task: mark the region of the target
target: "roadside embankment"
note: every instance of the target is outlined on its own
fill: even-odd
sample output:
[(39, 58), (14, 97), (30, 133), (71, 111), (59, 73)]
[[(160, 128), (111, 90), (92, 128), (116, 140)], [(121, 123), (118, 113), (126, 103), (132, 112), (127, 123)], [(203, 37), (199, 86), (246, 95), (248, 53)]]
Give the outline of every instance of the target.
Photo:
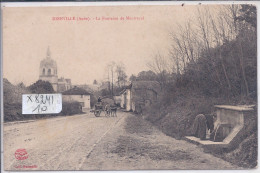
[[(201, 114), (211, 114), (214, 110), (214, 105), (221, 104), (232, 104), (234, 105), (239, 102), (234, 98), (232, 101), (220, 98), (216, 98), (206, 97), (195, 95), (197, 96), (191, 95), (193, 96), (180, 97), (172, 104), (167, 106), (163, 105), (153, 105), (145, 110), (143, 117), (154, 125), (167, 135), (175, 138), (176, 139), (182, 139), (183, 136), (191, 135), (191, 129), (196, 115)], [(218, 157), (226, 160), (239, 166), (246, 168), (255, 168), (257, 165), (257, 110), (254, 114), (250, 119), (247, 123), (248, 123), (245, 135), (243, 136), (243, 140), (238, 147), (228, 150), (223, 150), (222, 152), (216, 151), (206, 151)]]

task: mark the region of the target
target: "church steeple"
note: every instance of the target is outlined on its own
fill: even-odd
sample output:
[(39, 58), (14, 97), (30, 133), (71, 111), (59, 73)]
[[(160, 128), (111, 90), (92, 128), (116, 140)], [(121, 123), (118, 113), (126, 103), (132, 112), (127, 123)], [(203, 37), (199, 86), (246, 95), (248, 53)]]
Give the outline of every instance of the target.
[(55, 61), (51, 58), (51, 54), (49, 46), (48, 46), (46, 54), (46, 56), (40, 63), (40, 67), (39, 80), (47, 81), (51, 83), (52, 85), (54, 90), (57, 91), (58, 76), (57, 75), (57, 65)]
[(48, 45), (47, 52), (46, 58), (48, 59), (51, 59), (51, 54), (49, 46)]

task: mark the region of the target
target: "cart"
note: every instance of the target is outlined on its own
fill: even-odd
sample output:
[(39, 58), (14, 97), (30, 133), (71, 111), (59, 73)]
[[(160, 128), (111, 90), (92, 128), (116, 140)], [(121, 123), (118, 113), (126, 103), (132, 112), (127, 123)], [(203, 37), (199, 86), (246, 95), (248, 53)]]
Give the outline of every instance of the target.
[(96, 117), (100, 117), (101, 113), (103, 110), (103, 106), (101, 102), (100, 103), (96, 103), (94, 107), (94, 114)]

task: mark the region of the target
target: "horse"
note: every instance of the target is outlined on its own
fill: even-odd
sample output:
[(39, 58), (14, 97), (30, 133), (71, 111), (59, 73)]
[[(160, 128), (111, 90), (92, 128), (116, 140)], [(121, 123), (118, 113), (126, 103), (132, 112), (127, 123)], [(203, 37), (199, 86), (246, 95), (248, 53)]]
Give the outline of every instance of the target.
[(117, 110), (117, 107), (115, 106), (111, 107), (110, 108), (111, 112), (111, 116), (116, 117), (117, 117), (117, 112), (116, 114)]
[(110, 116), (111, 114), (111, 108), (109, 104), (108, 103), (105, 107), (106, 116)]

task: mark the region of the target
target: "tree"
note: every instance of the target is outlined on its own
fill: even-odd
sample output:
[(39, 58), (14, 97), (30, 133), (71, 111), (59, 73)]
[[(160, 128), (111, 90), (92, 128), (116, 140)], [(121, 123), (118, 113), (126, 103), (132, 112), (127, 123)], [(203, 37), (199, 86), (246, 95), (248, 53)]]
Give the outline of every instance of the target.
[(109, 96), (111, 94), (110, 91), (109, 91), (106, 89), (102, 89), (101, 92), (101, 96), (105, 97), (103, 96)]
[(46, 81), (38, 80), (38, 81), (28, 87), (28, 88), (32, 93), (36, 93), (40, 94), (41, 92), (41, 94), (46, 93), (54, 93), (54, 90), (50, 82)]
[[(253, 81), (256, 71), (256, 54), (255, 50), (257, 46), (256, 43), (256, 7), (252, 5), (233, 5), (222, 5), (217, 12), (207, 7), (198, 7), (196, 18), (195, 22), (189, 22), (190, 20), (183, 24), (178, 24), (178, 29), (169, 33), (172, 39), (171, 48), (169, 52), (170, 58), (172, 62), (171, 71), (177, 73), (178, 83), (181, 83), (186, 86), (202, 88), (204, 81), (205, 83), (205, 87), (203, 91), (207, 91), (218, 92), (230, 98), (236, 95), (240, 92), (241, 97), (250, 96), (256, 86)], [(153, 61), (148, 64), (151, 70), (154, 71), (159, 78), (160, 83), (163, 84), (165, 80), (168, 80), (165, 74), (169, 71), (163, 68), (165, 64), (169, 64), (166, 58), (157, 53), (154, 57)], [(207, 88), (209, 83), (212, 83), (212, 89)]]
[(150, 71), (142, 71), (138, 73), (137, 80), (152, 81), (157, 79), (157, 77), (155, 73), (153, 71), (149, 70)]
[(123, 86), (125, 86), (125, 85), (127, 81), (127, 76), (125, 70), (125, 65), (123, 63), (120, 63), (116, 64), (116, 70), (117, 80), (117, 84), (119, 88)]
[(108, 83), (108, 90), (111, 94), (112, 95), (113, 95), (113, 91), (114, 79), (114, 72), (115, 62), (113, 61), (111, 62), (109, 62), (106, 66), (106, 71), (107, 77), (106, 79)]
[(24, 83), (23, 82), (19, 82), (21, 83), (17, 84), (17, 88), (18, 87), (25, 89), (26, 87)]
[(111, 72), (111, 94), (113, 97), (114, 93), (114, 72), (116, 64), (113, 60), (112, 63), (111, 61), (109, 65), (109, 69)]
[(17, 103), (15, 102), (22, 103), (20, 102), (22, 98), (22, 94), (27, 94), (31, 92), (29, 91), (28, 90), (22, 82), (17, 85), (14, 85), (9, 82), (6, 78), (3, 78), (3, 97), (4, 103), (10, 104), (11, 103)]
[(94, 86), (95, 85), (99, 84), (98, 83), (96, 79), (93, 81)]
[(132, 74), (129, 79), (129, 81), (131, 81), (132, 82), (137, 80), (137, 77), (136, 76)]
[(114, 91), (116, 88), (117, 87), (121, 88), (121, 87), (126, 85), (127, 80), (127, 76), (125, 70), (125, 65), (122, 63), (117, 63), (113, 61), (110, 61), (106, 66), (106, 79), (105, 79), (108, 83), (108, 90), (112, 96), (113, 94), (114, 96)]
[(165, 88), (167, 81), (167, 77), (171, 70), (171, 63), (168, 58), (164, 57), (159, 53), (157, 53), (152, 60), (153, 61), (148, 62), (147, 65), (151, 70), (155, 75), (156, 73), (156, 81), (160, 83), (161, 87), (161, 89)]
[(249, 23), (252, 27), (256, 28), (257, 26), (256, 10), (256, 6), (252, 5), (241, 5), (241, 9), (239, 10), (241, 14), (235, 18), (236, 21), (245, 22)]
[[(246, 72), (246, 59), (248, 59), (245, 54), (247, 54), (248, 53), (244, 51), (243, 46), (243, 42), (248, 41), (250, 38), (255, 41), (256, 35), (257, 20), (256, 19), (256, 7), (252, 5), (241, 5), (240, 12), (240, 14), (234, 17), (235, 24), (239, 26), (237, 36), (237, 43), (238, 49), (240, 53), (240, 65), (242, 76), (244, 82), (245, 90), (245, 95), (248, 96), (250, 91), (249, 90), (249, 86), (247, 77)], [(256, 59), (255, 62), (253, 63), (256, 63)], [(252, 36), (253, 34), (253, 38)]]

